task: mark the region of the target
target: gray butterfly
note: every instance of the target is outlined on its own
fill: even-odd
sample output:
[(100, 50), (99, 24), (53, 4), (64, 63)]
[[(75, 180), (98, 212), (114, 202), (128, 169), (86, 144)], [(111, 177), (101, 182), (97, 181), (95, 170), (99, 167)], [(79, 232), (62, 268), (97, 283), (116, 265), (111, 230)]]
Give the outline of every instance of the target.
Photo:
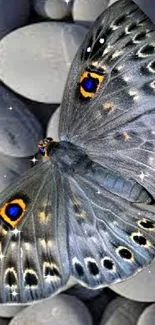
[(155, 255), (155, 213), (150, 211), (155, 199), (155, 36), (155, 26), (131, 0), (120, 0), (104, 12), (95, 22), (77, 53), (72, 65), (67, 82), (62, 103), (59, 130), (60, 143), (48, 138), (40, 142), (39, 151), (48, 158), (46, 162), (39, 164), (20, 177), (18, 181), (4, 191), (0, 196), (0, 303), (29, 303), (49, 296), (61, 290), (71, 276), (83, 285), (93, 289), (107, 286), (132, 276), (150, 263)]

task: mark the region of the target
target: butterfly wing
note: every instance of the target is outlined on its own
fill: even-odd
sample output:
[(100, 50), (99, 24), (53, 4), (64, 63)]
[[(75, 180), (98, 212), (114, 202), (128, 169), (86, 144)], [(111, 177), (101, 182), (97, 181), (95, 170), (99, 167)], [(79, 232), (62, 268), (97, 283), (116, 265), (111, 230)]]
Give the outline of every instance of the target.
[(62, 140), (65, 139), (83, 148), (92, 159), (100, 164), (113, 170), (118, 171), (126, 177), (135, 179), (145, 187), (155, 197), (155, 121), (155, 111), (154, 107), (155, 91), (155, 29), (154, 25), (150, 20), (138, 7), (135, 3), (129, 0), (120, 0), (110, 7), (97, 19), (78, 52), (74, 60), (68, 79), (61, 109), (59, 133)]
[[(71, 273), (80, 283), (91, 288), (97, 288), (106, 286), (111, 283), (120, 281), (134, 275), (150, 263), (155, 255), (155, 238), (154, 234), (155, 228), (155, 213), (147, 211), (147, 206), (138, 207), (130, 202), (122, 197), (129, 192), (124, 189), (124, 194), (119, 196), (107, 190), (105, 186), (108, 177), (116, 184), (120, 186), (123, 181), (120, 176), (113, 174), (112, 178), (110, 172), (106, 172), (106, 177), (103, 169), (96, 164), (95, 169), (95, 178), (91, 169), (86, 171), (85, 175), (77, 175), (73, 178), (69, 178), (65, 184), (68, 195), (68, 213), (69, 217), (68, 228), (68, 236), (69, 256), (71, 267)], [(141, 200), (147, 201), (145, 190), (141, 187), (139, 194), (141, 193)], [(136, 193), (133, 189), (133, 195)]]
[(47, 297), (56, 292), (65, 285), (69, 276), (69, 266), (66, 236), (65, 198), (64, 187), (64, 180), (62, 176), (49, 161), (33, 168), (19, 179), (19, 181), (15, 183), (1, 194), (0, 201), (0, 217), (1, 215), (0, 228), (0, 300), (1, 303), (29, 303)]

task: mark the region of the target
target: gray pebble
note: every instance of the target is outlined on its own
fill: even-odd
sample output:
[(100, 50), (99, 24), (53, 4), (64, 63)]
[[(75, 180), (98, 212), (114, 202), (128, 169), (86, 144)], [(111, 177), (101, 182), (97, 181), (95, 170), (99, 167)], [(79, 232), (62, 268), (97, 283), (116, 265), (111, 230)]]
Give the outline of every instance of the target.
[(25, 157), (30, 156), (35, 154), (37, 150), (37, 145), (38, 141), (42, 138), (42, 130), (40, 124), (32, 113), (29, 112), (25, 104), (20, 100), (18, 98), (15, 94), (4, 86), (0, 85), (0, 153), (16, 157)]
[(0, 0), (0, 39), (3, 37), (12, 30), (21, 26), (27, 22), (29, 16), (30, 10), (30, 5), (28, 0), (5, 0)]
[(59, 106), (49, 120), (47, 128), (47, 132), (46, 133), (47, 137), (51, 137), (55, 139), (55, 140), (59, 140), (58, 133), (59, 115), (60, 117), (60, 106)]
[(141, 315), (138, 321), (137, 325), (154, 325), (155, 323), (155, 304), (150, 305), (152, 306), (147, 307)]
[(148, 302), (154, 302), (155, 300), (155, 280), (154, 282), (155, 274), (155, 258), (154, 260), (150, 266), (144, 269), (135, 276), (127, 280), (117, 284), (111, 286), (111, 289), (122, 296), (134, 300)]
[(10, 319), (8, 319), (0, 318), (0, 325), (8, 325), (10, 321)]
[(49, 325), (92, 325), (91, 317), (85, 305), (75, 297), (71, 297), (64, 294), (60, 294), (52, 298), (47, 299), (42, 302), (34, 304), (26, 308), (19, 313), (14, 318), (10, 323), (10, 325)]
[(46, 18), (57, 19), (61, 19), (67, 16), (71, 13), (71, 10), (72, 0), (67, 1), (63, 0), (32, 0), (33, 6), (36, 12), (40, 15)]
[(100, 324), (101, 325), (136, 325), (138, 319), (142, 312), (146, 306), (146, 305), (147, 304), (134, 302), (124, 298), (120, 297), (114, 299), (108, 306), (104, 312), (102, 320)]
[[(9, 318), (14, 316), (25, 308), (24, 306), (18, 305), (11, 306), (11, 305), (0, 304), (0, 317)], [(1, 325), (1, 322), (0, 324)]]
[(0, 77), (3, 82), (16, 92), (30, 99), (46, 103), (60, 103), (67, 75), (73, 58), (87, 31), (87, 29), (82, 26), (74, 24), (53, 22), (41, 22), (21, 28), (6, 36), (0, 43)]
[(0, 157), (0, 192), (4, 190), (5, 188), (16, 180), (19, 175), (20, 175), (30, 168), (31, 168), (33, 163), (31, 161), (32, 158), (28, 157), (24, 158), (16, 158), (8, 156), (1, 154)]
[(74, 21), (79, 22), (79, 21), (84, 23), (85, 25), (86, 23), (87, 22), (93, 22), (106, 8), (108, 6), (109, 0), (90, 0), (92, 1), (84, 0), (75, 0), (73, 6), (73, 13), (72, 13)]

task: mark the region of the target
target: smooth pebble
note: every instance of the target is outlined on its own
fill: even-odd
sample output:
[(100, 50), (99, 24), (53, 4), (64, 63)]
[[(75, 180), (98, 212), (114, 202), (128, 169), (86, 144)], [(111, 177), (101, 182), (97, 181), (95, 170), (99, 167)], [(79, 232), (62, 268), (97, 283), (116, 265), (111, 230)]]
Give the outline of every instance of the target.
[(46, 133), (47, 137), (51, 137), (55, 139), (55, 140), (59, 140), (58, 132), (58, 128), (60, 113), (60, 105), (53, 114), (49, 120), (47, 127), (47, 131)]
[(41, 126), (39, 122), (33, 114), (29, 112), (25, 104), (11, 91), (6, 87), (0, 84), (0, 153), (16, 157), (25, 157), (30, 156), (35, 154), (37, 150), (37, 145), (38, 141), (42, 138), (42, 130)]
[(30, 4), (28, 0), (0, 0), (0, 39), (14, 29), (19, 27), (26, 23), (28, 20), (30, 12)]
[(32, 0), (32, 3), (34, 8), (37, 13), (43, 17), (47, 18), (56, 19), (60, 19), (64, 18), (70, 14), (73, 0), (66, 1), (64, 0)]
[(146, 308), (141, 315), (137, 323), (137, 325), (154, 325), (155, 323), (155, 304), (152, 304), (152, 305)]
[(111, 289), (115, 291), (117, 293), (127, 298), (134, 300), (146, 302), (154, 302), (155, 300), (155, 259), (150, 266), (144, 269), (135, 276), (127, 280), (117, 284), (111, 286)]
[(0, 45), (0, 77), (3, 82), (16, 92), (30, 99), (46, 103), (60, 103), (61, 101), (63, 91), (70, 65), (77, 50), (86, 35), (87, 30), (88, 29), (82, 26), (70, 23), (50, 22), (41, 22), (21, 28), (11, 33), (1, 40)]
[(32, 159), (31, 157), (21, 158), (17, 158), (8, 156), (1, 154), (0, 157), (0, 192), (2, 191), (9, 185), (19, 177), (19, 175), (20, 175), (30, 168), (31, 168), (33, 164), (31, 160)]
[(105, 10), (108, 5), (109, 1), (110, 0), (90, 0), (92, 1), (84, 0), (75, 0), (73, 5), (73, 9), (72, 13), (74, 21), (77, 22), (81, 22), (85, 24), (92, 22), (97, 18), (99, 14)]
[(100, 325), (121, 325), (119, 324), (126, 325), (136, 325), (138, 319), (142, 312), (146, 306), (146, 304), (142, 303), (134, 302), (124, 298), (120, 297), (114, 299), (107, 307), (104, 312), (103, 315)]
[(39, 325), (74, 325), (92, 325), (92, 321), (89, 312), (86, 307), (81, 301), (74, 297), (68, 296), (64, 294), (60, 294), (52, 298), (47, 299), (42, 302), (34, 304), (26, 308), (21, 312), (15, 316), (10, 323), (10, 325)]

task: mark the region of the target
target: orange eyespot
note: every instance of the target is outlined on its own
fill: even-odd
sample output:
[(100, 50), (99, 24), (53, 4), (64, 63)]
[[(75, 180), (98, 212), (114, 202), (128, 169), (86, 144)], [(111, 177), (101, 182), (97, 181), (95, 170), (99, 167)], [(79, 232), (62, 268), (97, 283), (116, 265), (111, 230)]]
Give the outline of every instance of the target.
[(82, 75), (81, 74), (80, 83), (80, 92), (82, 96), (86, 98), (90, 98), (94, 97), (96, 93), (99, 89), (104, 79), (104, 75), (102, 75), (98, 73), (94, 72), (84, 71)]
[(24, 215), (26, 210), (26, 203), (22, 200), (24, 199), (18, 198), (4, 204), (0, 209), (0, 218), (7, 224), (13, 228), (15, 228)]

